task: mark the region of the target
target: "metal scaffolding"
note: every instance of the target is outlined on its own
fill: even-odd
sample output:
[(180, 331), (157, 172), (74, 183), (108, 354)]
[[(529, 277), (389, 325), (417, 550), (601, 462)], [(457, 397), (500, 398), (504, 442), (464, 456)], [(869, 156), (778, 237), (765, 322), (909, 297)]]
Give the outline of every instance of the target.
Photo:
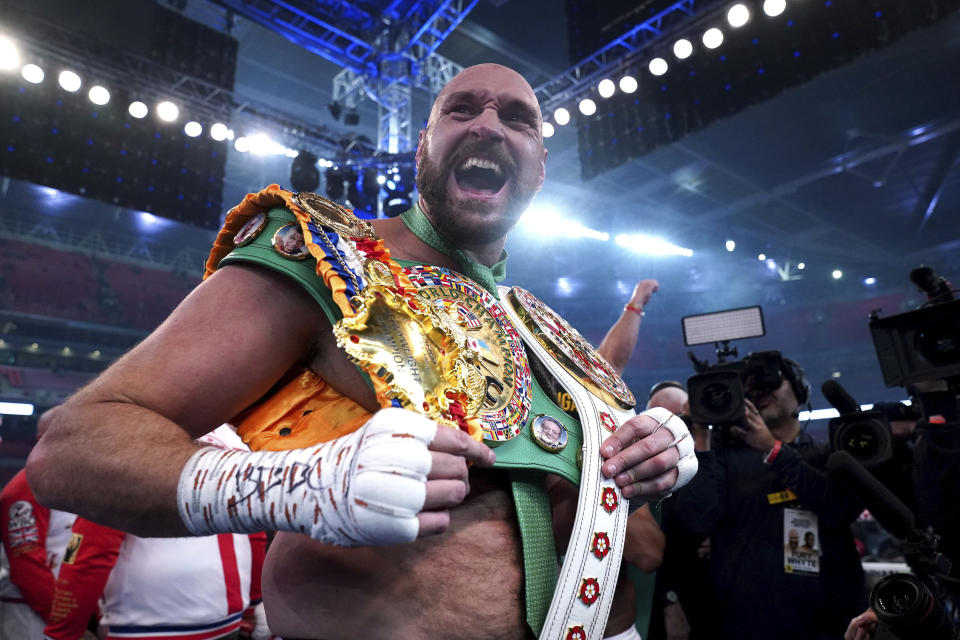
[(416, 86), (434, 94), (462, 67), (437, 54), (436, 50), (446, 37), (458, 26), (479, 0), (394, 0), (383, 5), (378, 18), (348, 2), (307, 2), (303, 0), (214, 0), (220, 5), (343, 67), (333, 81), (333, 99), (348, 109), (354, 108), (366, 97), (378, 103), (379, 115), (377, 150), (389, 154), (410, 153), (413, 149), (413, 132), (411, 124), (412, 91)]

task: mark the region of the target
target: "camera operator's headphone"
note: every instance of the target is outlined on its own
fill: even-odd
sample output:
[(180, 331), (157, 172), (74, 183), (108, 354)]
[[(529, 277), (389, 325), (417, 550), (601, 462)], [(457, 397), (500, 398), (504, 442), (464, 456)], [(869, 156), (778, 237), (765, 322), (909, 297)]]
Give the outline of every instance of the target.
[(787, 378), (798, 401), (798, 405), (802, 406), (808, 402), (811, 386), (805, 375), (804, 369), (795, 361), (781, 355), (781, 359), (784, 365), (782, 373)]

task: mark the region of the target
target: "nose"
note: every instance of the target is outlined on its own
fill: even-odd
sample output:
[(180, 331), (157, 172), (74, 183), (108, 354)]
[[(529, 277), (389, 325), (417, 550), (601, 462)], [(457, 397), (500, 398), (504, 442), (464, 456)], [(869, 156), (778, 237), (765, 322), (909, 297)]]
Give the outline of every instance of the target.
[(500, 120), (498, 111), (492, 107), (487, 107), (471, 122), (470, 134), (482, 140), (501, 141), (504, 139), (504, 134), (503, 125)]

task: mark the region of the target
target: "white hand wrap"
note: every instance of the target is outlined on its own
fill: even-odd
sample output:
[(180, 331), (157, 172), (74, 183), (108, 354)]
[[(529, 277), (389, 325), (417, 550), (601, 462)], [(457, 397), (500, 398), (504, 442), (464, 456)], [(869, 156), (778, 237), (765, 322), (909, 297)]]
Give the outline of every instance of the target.
[(674, 486), (669, 490), (671, 493), (687, 484), (696, 475), (698, 468), (698, 462), (694, 448), (693, 438), (682, 419), (673, 414), (665, 408), (655, 407), (643, 412), (641, 415), (646, 415), (651, 417), (659, 423), (661, 427), (668, 429), (675, 439), (670, 446), (676, 446), (679, 454), (679, 460), (677, 465), (678, 477)]
[(416, 515), (423, 508), (432, 460), (428, 447), (436, 435), (437, 424), (423, 416), (403, 409), (381, 409), (359, 430), (342, 438), (310, 448), (285, 451), (243, 452), (204, 448), (194, 455), (183, 469), (178, 486), (178, 508), (185, 525), (196, 536), (216, 533), (282, 530), (303, 533), (323, 542), (345, 546), (385, 545), (414, 541), (419, 531)]

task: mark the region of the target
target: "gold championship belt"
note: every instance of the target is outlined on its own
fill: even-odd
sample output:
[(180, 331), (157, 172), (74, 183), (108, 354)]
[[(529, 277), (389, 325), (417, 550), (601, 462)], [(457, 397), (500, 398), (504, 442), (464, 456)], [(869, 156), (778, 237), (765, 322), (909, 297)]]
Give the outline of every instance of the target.
[(297, 194), (291, 201), (320, 273), (345, 317), (333, 325), (338, 346), (370, 376), (381, 405), (406, 407), (448, 426), (459, 427), (494, 447), (516, 437), (529, 421), (533, 383), (525, 347), (531, 350), (576, 402), (583, 434), (582, 465), (578, 509), (563, 567), (540, 639), (573, 640), (601, 637), (612, 602), (620, 565), (627, 518), (627, 506), (614, 482), (601, 476), (599, 448), (601, 440), (632, 415), (633, 396), (613, 369), (580, 334), (544, 304), (522, 288), (498, 288), (505, 305), (470, 279), (447, 269), (430, 266), (399, 267), (367, 222), (360, 221), (340, 206), (314, 194)]

